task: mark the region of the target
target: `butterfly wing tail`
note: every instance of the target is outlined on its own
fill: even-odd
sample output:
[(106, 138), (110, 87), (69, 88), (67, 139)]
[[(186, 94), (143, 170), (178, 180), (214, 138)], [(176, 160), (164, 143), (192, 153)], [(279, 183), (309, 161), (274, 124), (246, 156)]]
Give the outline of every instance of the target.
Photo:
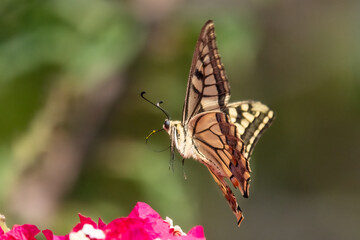
[(236, 200), (235, 196), (230, 188), (224, 180), (224, 179), (219, 177), (215, 174), (214, 174), (210, 168), (208, 168), (211, 174), (218, 185), (232, 210), (237, 219), (237, 223), (239, 227), (241, 223), (244, 218), (244, 217), (240, 208)]

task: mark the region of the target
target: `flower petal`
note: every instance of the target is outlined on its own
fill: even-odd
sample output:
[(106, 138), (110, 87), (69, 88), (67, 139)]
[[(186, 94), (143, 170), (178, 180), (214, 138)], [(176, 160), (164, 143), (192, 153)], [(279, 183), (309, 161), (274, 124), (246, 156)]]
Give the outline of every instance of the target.
[(62, 236), (58, 236), (54, 235), (52, 231), (47, 229), (45, 230), (42, 231), (42, 232), (46, 239), (49, 240), (69, 240), (69, 235)]
[(79, 223), (73, 228), (73, 232), (76, 232), (81, 230), (85, 224), (89, 224), (93, 226), (94, 228), (98, 228), (96, 223), (89, 217), (83, 216), (85, 215), (78, 214), (80, 219), (80, 223)]
[(98, 223), (98, 227), (99, 229), (103, 229), (107, 226), (106, 225), (102, 220), (103, 219), (99, 218)]
[(35, 237), (40, 231), (35, 225), (25, 224), (20, 226), (18, 225), (14, 225), (12, 229), (6, 233), (1, 236), (1, 240), (36, 240)]
[(131, 218), (139, 218), (144, 219), (148, 218), (154, 220), (162, 220), (161, 216), (147, 204), (142, 202), (138, 202), (135, 206), (131, 212), (128, 217)]
[(199, 238), (201, 239), (205, 239), (204, 231), (202, 226), (196, 226), (194, 227), (189, 231), (187, 235), (191, 237)]
[(150, 224), (143, 220), (138, 218), (119, 218), (109, 223), (104, 231), (106, 235), (106, 240), (119, 240), (117, 239), (126, 240), (138, 239), (141, 240), (149, 240), (154, 239), (158, 237), (151, 229), (152, 228)]

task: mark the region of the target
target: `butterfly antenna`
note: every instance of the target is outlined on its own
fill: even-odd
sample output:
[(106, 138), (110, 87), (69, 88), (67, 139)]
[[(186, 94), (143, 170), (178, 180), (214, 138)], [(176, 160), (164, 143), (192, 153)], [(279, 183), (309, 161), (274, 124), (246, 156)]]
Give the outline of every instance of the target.
[(147, 92), (143, 91), (141, 93), (141, 97), (145, 100), (159, 109), (165, 114), (168, 120), (170, 120), (170, 116), (167, 111), (166, 111), (159, 105), (163, 103), (163, 101), (160, 101), (156, 103), (156, 104), (151, 101), (148, 99), (144, 97), (144, 94)]

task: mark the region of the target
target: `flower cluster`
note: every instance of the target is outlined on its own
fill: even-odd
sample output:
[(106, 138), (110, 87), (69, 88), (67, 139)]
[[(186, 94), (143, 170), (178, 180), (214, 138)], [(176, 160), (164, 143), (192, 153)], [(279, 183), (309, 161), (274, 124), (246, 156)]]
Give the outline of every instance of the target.
[[(43, 230), (42, 232), (47, 240), (134, 240), (132, 239), (141, 240), (205, 240), (205, 238), (202, 226), (194, 226), (187, 234), (182, 231), (180, 227), (176, 225), (174, 227), (172, 220), (167, 217), (164, 221), (158, 213), (145, 203), (138, 202), (128, 217), (118, 218), (112, 221), (108, 224), (105, 224), (100, 218), (97, 224), (91, 218), (83, 216), (79, 214), (80, 222), (72, 230), (69, 234), (62, 236), (55, 236), (51, 230)], [(41, 231), (36, 226), (28, 224), (20, 226), (16, 225), (10, 230), (5, 233), (0, 226), (0, 240), (36, 240), (35, 236)]]

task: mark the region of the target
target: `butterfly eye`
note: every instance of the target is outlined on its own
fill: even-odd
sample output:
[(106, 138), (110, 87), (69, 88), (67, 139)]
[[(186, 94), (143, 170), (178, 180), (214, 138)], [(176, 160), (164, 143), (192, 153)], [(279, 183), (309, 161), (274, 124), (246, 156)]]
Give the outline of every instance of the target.
[(167, 119), (166, 119), (163, 126), (165, 130), (168, 130), (170, 125), (170, 121)]

